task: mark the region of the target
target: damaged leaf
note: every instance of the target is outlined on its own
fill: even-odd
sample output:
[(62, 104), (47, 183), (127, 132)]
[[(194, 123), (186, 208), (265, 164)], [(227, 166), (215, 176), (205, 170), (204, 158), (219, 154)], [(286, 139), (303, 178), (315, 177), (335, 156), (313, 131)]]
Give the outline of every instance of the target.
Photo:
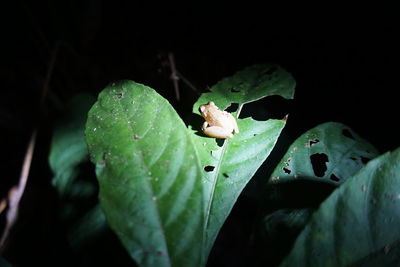
[(286, 258), (281, 266), (396, 266), (400, 259), (398, 252), (400, 251), (400, 208), (400, 148), (391, 153), (387, 153), (372, 160), (352, 177), (349, 178), (324, 201), (298, 237), (290, 253)]
[[(96, 164), (98, 178), (100, 185), (100, 202), (110, 225), (117, 234), (132, 257), (142, 266), (204, 266), (218, 232), (232, 208), (241, 191), (272, 150), (285, 124), (283, 120), (256, 121), (250, 118), (237, 120), (240, 132), (230, 139), (217, 143), (215, 139), (203, 136), (185, 125), (171, 105), (151, 88), (131, 81), (124, 81), (111, 85), (101, 92), (98, 100), (89, 113), (86, 129), (86, 136), (92, 161)], [(292, 76), (280, 68), (267, 65), (251, 67), (236, 74), (211, 88), (211, 93), (202, 96), (194, 106), (194, 111), (198, 114), (198, 106), (212, 100), (220, 107), (224, 108), (231, 103), (236, 102), (240, 105), (237, 115), (244, 104), (272, 94), (281, 94), (285, 97), (293, 97), (294, 83)]]
[(238, 103), (239, 105), (238, 111), (240, 112), (242, 105), (248, 103), (255, 101), (268, 96), (278, 95), (288, 99), (292, 99), (294, 95), (295, 81), (293, 77), (281, 67), (276, 65), (264, 64), (266, 65), (254, 65), (246, 68), (238, 72), (234, 75), (223, 79), (210, 88), (210, 92), (202, 94), (193, 107), (193, 113), (199, 114), (199, 106), (212, 101), (222, 110), (228, 108), (231, 104)]
[(378, 155), (377, 150), (369, 143), (360, 137), (348, 127), (342, 124), (333, 122), (329, 122), (320, 125), (308, 131), (301, 136), (291, 145), (283, 158), (277, 166), (271, 176), (271, 183), (278, 183), (288, 181), (295, 179), (311, 179), (336, 185), (341, 183), (351, 176), (366, 164), (370, 160)]

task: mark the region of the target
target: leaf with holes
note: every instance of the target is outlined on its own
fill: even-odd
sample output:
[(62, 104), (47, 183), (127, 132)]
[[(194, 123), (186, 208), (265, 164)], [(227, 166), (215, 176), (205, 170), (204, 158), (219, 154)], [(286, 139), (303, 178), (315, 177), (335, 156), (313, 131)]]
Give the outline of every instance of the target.
[[(97, 165), (97, 174), (100, 185), (100, 201), (109, 223), (133, 258), (142, 266), (204, 266), (210, 250), (218, 232), (243, 188), (266, 158), (274, 146), (285, 124), (283, 120), (256, 121), (250, 118), (237, 120), (241, 132), (219, 145), (214, 138), (205, 137), (186, 127), (170, 104), (152, 89), (130, 81), (124, 81), (112, 85), (101, 92), (98, 100), (89, 113), (86, 129), (86, 136), (92, 160)], [(251, 95), (252, 89), (258, 100), (264, 90), (264, 95), (279, 94), (280, 89), (279, 76), (282, 80), (291, 79), (291, 96), (293, 96), (294, 79), (280, 68), (269, 69), (267, 65), (267, 70), (261, 71), (256, 75), (240, 75), (238, 81), (254, 86), (246, 89), (247, 95)], [(227, 87), (216, 95), (209, 94), (210, 99), (217, 103), (225, 98), (227, 103), (232, 102), (235, 94)], [(274, 83), (264, 83), (265, 75), (272, 75)], [(245, 101), (250, 101), (251, 97), (247, 96)], [(241, 108), (244, 102), (238, 102)]]
[(377, 150), (369, 143), (360, 137), (348, 127), (342, 124), (333, 122), (329, 122), (317, 126), (303, 134), (292, 144), (283, 158), (277, 166), (271, 176), (270, 183), (284, 183), (296, 179), (308, 179), (335, 184), (339, 184), (355, 173), (366, 164), (366, 162), (378, 155)]
[(210, 88), (210, 92), (202, 94), (193, 107), (193, 113), (199, 114), (199, 105), (213, 101), (220, 109), (225, 109), (233, 103), (240, 104), (238, 110), (240, 113), (241, 105), (255, 101), (268, 96), (278, 95), (288, 99), (292, 99), (294, 94), (295, 82), (294, 78), (282, 68), (276, 65), (265, 64), (261, 64), (248, 67), (238, 72), (234, 75), (223, 79)]
[(388, 266), (400, 262), (400, 257), (398, 253), (400, 246), (400, 208), (400, 148), (391, 153), (387, 153), (372, 160), (363, 168), (352, 177), (348, 179), (322, 203), (296, 241), (291, 252), (284, 261), (282, 266)]
[[(257, 121), (250, 118), (238, 119), (238, 124), (240, 131), (234, 138), (225, 140), (221, 148), (217, 150), (210, 149), (212, 157), (206, 157), (201, 162), (207, 166), (215, 166), (217, 170), (206, 173), (206, 179), (211, 186), (207, 188), (209, 197), (207, 206), (206, 229), (206, 253), (208, 254), (222, 225), (232, 208), (240, 193), (269, 154), (274, 146), (285, 124), (284, 120), (277, 120)], [(203, 94), (196, 102), (193, 107), (193, 112), (199, 114), (199, 106), (212, 100), (220, 109), (225, 109), (233, 103), (238, 104), (238, 110), (232, 113), (238, 117), (244, 105), (267, 96), (278, 95), (288, 99), (293, 99), (295, 82), (292, 76), (279, 66), (273, 65), (254, 65), (236, 73), (232, 76), (225, 78), (210, 88), (211, 92)]]

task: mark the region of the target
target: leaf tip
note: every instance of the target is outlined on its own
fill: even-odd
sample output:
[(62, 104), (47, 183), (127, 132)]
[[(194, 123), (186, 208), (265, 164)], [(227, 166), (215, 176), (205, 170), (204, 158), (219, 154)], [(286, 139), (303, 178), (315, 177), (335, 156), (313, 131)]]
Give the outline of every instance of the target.
[(286, 114), (282, 120), (285, 124), (286, 123), (288, 118), (289, 114)]

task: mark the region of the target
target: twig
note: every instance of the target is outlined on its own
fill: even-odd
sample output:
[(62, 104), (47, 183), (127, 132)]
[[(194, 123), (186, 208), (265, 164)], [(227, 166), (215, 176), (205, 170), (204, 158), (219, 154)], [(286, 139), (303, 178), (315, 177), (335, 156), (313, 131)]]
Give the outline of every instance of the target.
[(8, 208), (6, 216), (6, 225), (2, 237), (0, 241), (0, 247), (3, 248), (5, 242), (11, 229), (15, 222), (18, 214), (18, 209), (19, 203), (24, 192), (29, 174), (31, 163), (36, 141), (37, 131), (38, 130), (34, 130), (30, 138), (26, 153), (24, 159), (19, 181), (18, 185), (11, 188), (8, 195)]
[(200, 95), (200, 93), (194, 85), (187, 79), (178, 71), (176, 71), (176, 76), (177, 74), (178, 78), (182, 80), (182, 82), (183, 82), (196, 93), (199, 95)]
[(177, 72), (175, 64), (174, 54), (171, 52), (169, 52), (168, 55), (169, 65), (171, 69), (171, 76), (170, 78), (172, 79), (175, 91), (175, 93), (177, 101), (181, 100), (180, 99), (179, 84), (178, 85), (179, 78), (177, 74)]
[(44, 104), (44, 100), (45, 100), (49, 90), (49, 86), (54, 68), (58, 52), (60, 44), (60, 42), (57, 42), (51, 52), (50, 59), (47, 70), (46, 75), (42, 88), (40, 103), (41, 108)]
[(178, 101), (180, 100), (179, 80), (182, 80), (182, 82), (198, 95), (200, 95), (200, 91), (181, 73), (177, 70), (175, 62), (174, 54), (171, 52), (168, 53), (168, 62), (166, 61), (163, 63), (170, 67), (171, 72), (171, 76), (170, 77), (173, 82), (176, 96)]
[[(28, 179), (33, 155), (36, 142), (37, 132), (37, 126), (31, 134), (25, 155), (20, 176), (19, 180), (18, 185), (12, 187), (9, 192), (7, 200), (8, 207), (6, 215), (6, 224), (2, 236), (0, 240), (0, 249), (4, 249), (5, 243), (9, 235), (11, 229), (17, 220), (19, 204), (23, 194), (25, 190)], [(59, 43), (56, 43), (51, 53), (45, 78), (43, 83), (40, 101), (40, 107), (43, 107), (47, 94), (48, 94), (50, 81), (53, 73), (54, 68), (59, 47)], [(2, 201), (3, 206), (5, 201)]]

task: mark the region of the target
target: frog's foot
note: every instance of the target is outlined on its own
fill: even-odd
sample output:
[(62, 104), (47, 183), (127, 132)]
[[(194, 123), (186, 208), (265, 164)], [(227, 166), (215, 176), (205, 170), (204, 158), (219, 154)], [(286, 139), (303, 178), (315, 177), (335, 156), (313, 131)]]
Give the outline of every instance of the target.
[(218, 138), (229, 138), (233, 137), (233, 136), (232, 132), (230, 132), (223, 128), (218, 126), (211, 126), (209, 127), (203, 128), (203, 132), (207, 135), (211, 137)]

